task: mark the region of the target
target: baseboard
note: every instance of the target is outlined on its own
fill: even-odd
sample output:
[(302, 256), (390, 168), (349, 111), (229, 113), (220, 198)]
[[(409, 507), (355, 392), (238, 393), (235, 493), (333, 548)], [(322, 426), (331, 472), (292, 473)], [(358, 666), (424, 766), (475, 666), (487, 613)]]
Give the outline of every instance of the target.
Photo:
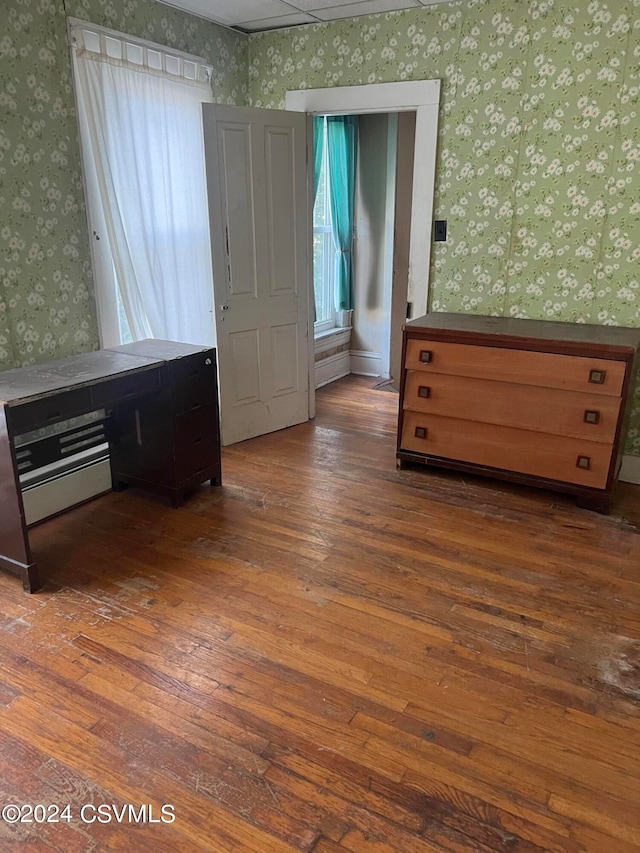
[(27, 525), (31, 525), (110, 490), (112, 486), (109, 459), (104, 459), (25, 489), (22, 494)]
[(382, 375), (382, 354), (375, 352), (358, 351), (350, 350), (350, 358), (351, 372), (358, 375), (377, 377)]
[(640, 456), (624, 455), (622, 461), (619, 479), (626, 482), (640, 485)]
[(333, 355), (316, 363), (315, 368), (315, 387), (319, 388), (327, 384), (345, 376), (351, 372), (350, 367), (350, 355), (348, 351), (344, 351)]

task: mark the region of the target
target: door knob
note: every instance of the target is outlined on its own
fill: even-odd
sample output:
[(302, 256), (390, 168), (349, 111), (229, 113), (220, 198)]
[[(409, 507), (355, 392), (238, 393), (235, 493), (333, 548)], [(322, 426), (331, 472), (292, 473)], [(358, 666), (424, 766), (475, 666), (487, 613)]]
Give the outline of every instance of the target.
[(222, 311), (226, 311), (230, 308), (229, 307), (228, 305), (225, 305), (221, 306), (221, 308)]

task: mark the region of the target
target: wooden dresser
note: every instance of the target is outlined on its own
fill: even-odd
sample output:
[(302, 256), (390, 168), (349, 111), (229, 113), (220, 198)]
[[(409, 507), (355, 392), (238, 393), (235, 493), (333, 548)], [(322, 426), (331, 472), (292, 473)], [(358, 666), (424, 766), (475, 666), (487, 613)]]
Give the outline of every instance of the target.
[(400, 468), (407, 462), (434, 465), (487, 475), (575, 494), (580, 506), (607, 513), (619, 470), (625, 429), (640, 343), (640, 329), (436, 313), (408, 322), (404, 328), (397, 457)]

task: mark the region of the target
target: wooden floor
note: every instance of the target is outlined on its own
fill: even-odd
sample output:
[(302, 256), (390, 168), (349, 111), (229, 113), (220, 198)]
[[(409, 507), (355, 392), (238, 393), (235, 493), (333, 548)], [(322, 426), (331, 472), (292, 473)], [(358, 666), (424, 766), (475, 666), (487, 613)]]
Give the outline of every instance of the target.
[[(610, 517), (576, 509), (570, 497), (443, 472), (395, 470), (395, 394), (370, 389), (376, 380), (347, 378), (320, 391), (316, 421), (230, 448), (223, 453), (224, 487), (198, 491), (180, 511), (136, 490), (106, 496), (33, 530), (32, 541), (46, 587), (29, 597), (14, 577), (0, 574), (0, 787), (2, 804), (70, 805), (70, 822), (0, 824), (0, 851), (199, 851), (423, 853), (430, 851), (629, 853), (640, 850), (640, 487), (621, 486)], [(135, 823), (141, 804), (158, 822), (162, 804), (174, 806), (175, 822)], [(127, 803), (138, 810), (116, 821)]]

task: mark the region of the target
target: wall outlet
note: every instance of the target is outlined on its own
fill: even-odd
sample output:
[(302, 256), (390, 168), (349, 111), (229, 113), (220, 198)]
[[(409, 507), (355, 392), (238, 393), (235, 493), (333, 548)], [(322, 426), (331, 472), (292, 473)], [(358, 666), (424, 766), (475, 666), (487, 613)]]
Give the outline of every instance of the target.
[(434, 242), (445, 242), (447, 239), (447, 220), (435, 220), (434, 223)]

